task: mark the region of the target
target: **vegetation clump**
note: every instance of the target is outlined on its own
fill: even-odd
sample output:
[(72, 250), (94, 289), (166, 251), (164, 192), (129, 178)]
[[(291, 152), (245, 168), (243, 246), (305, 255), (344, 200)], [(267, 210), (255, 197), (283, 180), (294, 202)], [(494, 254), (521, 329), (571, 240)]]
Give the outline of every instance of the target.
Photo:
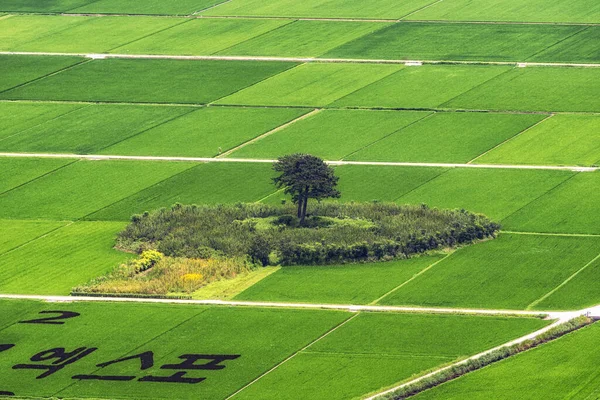
[(176, 205), (133, 217), (129, 225), (119, 234), (117, 248), (142, 254), (145, 250), (156, 250), (170, 257), (201, 259), (219, 257), (246, 257), (254, 263), (262, 265), (307, 265), (373, 261), (405, 258), (432, 250), (466, 244), (494, 237), (501, 226), (482, 215), (462, 210), (445, 210), (433, 209), (426, 206), (399, 205), (392, 203), (352, 203), (344, 204), (329, 202), (315, 204), (304, 220), (296, 218), (297, 210), (291, 205), (272, 206), (263, 204), (209, 205)]

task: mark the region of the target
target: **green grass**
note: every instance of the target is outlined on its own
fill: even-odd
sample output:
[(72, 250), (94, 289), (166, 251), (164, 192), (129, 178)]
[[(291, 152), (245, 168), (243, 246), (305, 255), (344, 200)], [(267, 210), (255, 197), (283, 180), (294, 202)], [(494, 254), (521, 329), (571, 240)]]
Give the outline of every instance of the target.
[(48, 221), (30, 221), (8, 220), (0, 220), (0, 255), (1, 255), (22, 245), (66, 224), (66, 222)]
[[(419, 187), (398, 199), (399, 203), (417, 204), (424, 203), (432, 207), (447, 208), (463, 208), (473, 212), (483, 213), (494, 220), (500, 221), (528, 204), (571, 177), (573, 173), (565, 171), (546, 171), (499, 169), (477, 169), (460, 168), (454, 169)], [(517, 225), (511, 228), (518, 229)]]
[(282, 0), (270, 2), (266, 2), (259, 0), (234, 0), (203, 13), (203, 15), (232, 16), (276, 16), (318, 18), (379, 18), (398, 19), (432, 3), (432, 0), (411, 0), (400, 2), (392, 0), (372, 0), (367, 3), (363, 2), (350, 2), (343, 0), (308, 0), (301, 2), (293, 0)]
[(345, 159), (351, 160), (366, 161), (438, 162), (443, 163), (466, 163), (545, 118), (545, 116), (535, 115), (472, 113), (438, 113), (430, 117), (418, 122), (366, 147), (362, 150)]
[(472, 109), (545, 111), (582, 112), (595, 112), (600, 111), (600, 104), (597, 100), (596, 94), (600, 89), (600, 69), (594, 68), (529, 67), (527, 68), (516, 68), (443, 104), (443, 107)]
[[(41, 80), (33, 84), (0, 94), (0, 98), (11, 99), (63, 100), (122, 102), (185, 103), (207, 103), (232, 93), (294, 66), (293, 63), (238, 61), (229, 62), (217, 61), (108, 59), (92, 61), (67, 71)], [(37, 64), (46, 60), (60, 60), (64, 63), (69, 58), (59, 57), (29, 57), (25, 59), (32, 64)], [(0, 62), (3, 71), (5, 65), (1, 57)], [(3, 77), (0, 86), (4, 85)]]
[(275, 191), (270, 179), (273, 173), (270, 164), (207, 163), (199, 165), (174, 176), (144, 190), (135, 193), (87, 217), (93, 220), (117, 220), (128, 221), (133, 214), (151, 211), (161, 207), (168, 207), (176, 203), (187, 204), (213, 204), (257, 201)]
[(359, 150), (392, 134), (402, 128), (431, 114), (424, 112), (407, 112), (352, 110), (326, 110), (297, 122), (280, 131), (242, 148), (232, 153), (230, 157), (253, 158), (276, 158), (283, 155), (299, 152), (312, 154), (330, 160), (339, 160)]
[[(18, 43), (11, 45), (2, 45), (2, 50), (35, 52), (96, 53), (106, 52), (114, 48), (147, 36), (153, 33), (186, 21), (174, 18), (130, 17), (64, 17), (54, 16), (50, 17), (30, 16), (25, 18), (15, 17), (0, 21), (0, 26), (5, 25), (7, 29), (16, 33), (9, 38), (9, 43), (17, 39)], [(45, 31), (41, 29), (47, 22), (59, 19), (74, 20), (78, 23), (64, 23), (64, 28)], [(17, 36), (24, 27), (32, 24), (34, 31), (41, 31), (39, 35), (31, 37), (29, 41), (24, 42)], [(43, 26), (37, 29), (37, 25)]]
[(230, 19), (194, 19), (171, 28), (126, 45), (113, 49), (112, 53), (127, 54), (160, 54), (189, 55), (209, 55), (242, 42), (264, 34), (283, 25), (289, 24), (292, 20)]
[(65, 166), (70, 163), (76, 160), (62, 159), (21, 158), (0, 158), (0, 194), (4, 193), (27, 183), (53, 171)]
[(600, 393), (598, 389), (600, 384), (597, 365), (600, 355), (597, 344), (600, 336), (600, 327), (596, 324), (558, 339), (554, 342), (520, 354), (478, 371), (466, 375), (458, 379), (423, 393), (413, 398), (420, 400), (440, 399), (451, 400), (460, 400), (464, 399), (481, 400), (493, 399), (504, 400), (514, 399), (517, 392), (520, 399), (536, 399), (561, 400), (566, 398), (589, 399), (597, 398)]
[(387, 25), (379, 23), (358, 22), (312, 21), (303, 21), (297, 21), (258, 37), (246, 41), (220, 52), (218, 54), (241, 56), (316, 57), (336, 47), (385, 27)]
[(399, 108), (434, 108), (439, 106), (451, 99), (509, 70), (509, 67), (499, 66), (427, 65), (419, 67), (410, 67), (381, 80), (336, 101), (332, 106), (347, 107), (376, 107)]
[(447, 20), (470, 21), (503, 21), (526, 22), (567, 22), (596, 23), (600, 22), (600, 4), (594, 0), (581, 0), (576, 3), (566, 0), (530, 0), (525, 4), (520, 0), (499, 0), (495, 1), (483, 0), (455, 0), (439, 2), (412, 15), (406, 19), (423, 20)]
[(124, 227), (124, 223), (106, 222), (79, 222), (54, 231), (46, 236), (28, 243), (13, 251), (0, 256), (0, 292), (8, 293), (58, 295), (68, 295), (72, 287), (84, 283), (93, 278), (106, 273), (119, 264), (132, 256), (113, 249), (116, 234)]
[(407, 305), (507, 309), (523, 309), (555, 288), (590, 261), (600, 253), (600, 238), (501, 234), (498, 239), (461, 249), (385, 299), (380, 303), (388, 305)]
[(432, 264), (440, 260), (443, 256), (424, 256), (406, 260), (366, 264), (353, 264), (330, 266), (306, 266), (284, 267), (260, 281), (235, 297), (236, 300), (342, 304), (367, 304), (386, 294)]
[(81, 218), (93, 212), (110, 205), (147, 187), (165, 179), (192, 166), (193, 164), (170, 162), (102, 161), (79, 161), (75, 163), (8, 192), (0, 195), (0, 218), (23, 219), (45, 219), (68, 220)]
[(92, 0), (57, 0), (41, 2), (38, 0), (3, 0), (0, 4), (0, 11), (19, 12), (46, 12), (50, 13), (55, 12), (64, 12), (73, 8), (82, 6), (94, 1)]
[(164, 107), (125, 105), (89, 105), (26, 130), (0, 141), (0, 151), (15, 152), (29, 152), (89, 154), (98, 153), (101, 149), (123, 141), (144, 131), (178, 117), (193, 110), (187, 107)]
[(70, 12), (77, 13), (97, 13), (120, 14), (139, 14), (162, 15), (188, 15), (224, 2), (224, 0), (179, 0), (175, 1), (153, 0), (148, 0), (141, 2), (134, 0), (101, 0), (88, 2), (81, 6), (70, 10)]
[(553, 116), (539, 125), (527, 131), (477, 160), (478, 163), (511, 164), (556, 165), (581, 165), (588, 166), (600, 163), (600, 118), (592, 115), (564, 115), (560, 114)]
[(504, 228), (532, 232), (569, 233), (592, 234), (600, 234), (600, 193), (597, 189), (600, 182), (600, 173), (581, 173), (569, 180), (512, 215), (503, 222)]
[(262, 82), (218, 101), (217, 104), (264, 105), (311, 106), (324, 106), (361, 88), (399, 70), (403, 66), (393, 65), (371, 64), (304, 64)]
[(20, 103), (0, 102), (0, 119), (4, 122), (0, 128), (0, 141), (27, 129), (31, 128), (74, 111), (85, 106), (78, 104), (61, 104), (39, 103)]
[[(363, 59), (426, 60), (464, 60), (487, 61), (522, 61), (585, 28), (578, 26), (484, 24), (402, 23), (393, 25), (340, 46), (325, 54), (324, 57)], [(552, 56), (547, 60), (552, 62)]]
[(209, 107), (200, 109), (170, 122), (149, 130), (125, 140), (103, 150), (103, 154), (113, 154), (159, 156), (212, 157), (219, 154), (219, 147), (224, 152), (286, 123), (309, 111), (304, 109), (282, 108), (275, 109), (259, 108), (241, 108)]
[(0, 55), (0, 98), (4, 94), (2, 92), (19, 85), (21, 85), (73, 65), (82, 61), (82, 58), (72, 57), (53, 57), (43, 56), (39, 57), (6, 55)]
[(421, 315), (367, 314), (360, 315), (243, 391), (237, 397), (244, 399), (295, 399), (300, 398), (323, 399), (349, 399), (359, 398), (365, 394), (383, 388), (450, 361), (458, 356), (465, 356), (502, 343), (546, 325), (545, 320), (523, 319)]
[(559, 43), (536, 55), (531, 58), (532, 61), (549, 62), (547, 61), (578, 63), (595, 63), (600, 62), (600, 49), (599, 45), (600, 39), (600, 27), (596, 26), (589, 26), (584, 30), (570, 38)]

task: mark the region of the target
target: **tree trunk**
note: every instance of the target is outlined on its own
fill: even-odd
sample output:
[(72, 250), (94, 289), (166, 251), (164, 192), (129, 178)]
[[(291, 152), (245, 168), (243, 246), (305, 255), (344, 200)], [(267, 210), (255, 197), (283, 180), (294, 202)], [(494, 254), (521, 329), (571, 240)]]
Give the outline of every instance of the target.
[(304, 199), (302, 213), (301, 223), (304, 223), (306, 216), (307, 212), (308, 196), (308, 190), (307, 188), (306, 193)]

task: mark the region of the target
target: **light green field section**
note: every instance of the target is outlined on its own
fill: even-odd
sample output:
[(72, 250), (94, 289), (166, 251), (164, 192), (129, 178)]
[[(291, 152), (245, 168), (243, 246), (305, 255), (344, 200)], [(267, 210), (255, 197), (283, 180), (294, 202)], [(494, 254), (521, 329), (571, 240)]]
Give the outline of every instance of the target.
[(63, 12), (93, 2), (93, 0), (57, 0), (41, 2), (38, 0), (2, 0), (0, 3), (0, 11), (15, 12)]
[(430, 115), (426, 112), (407, 112), (385, 111), (355, 110), (325, 110), (290, 125), (284, 129), (240, 149), (232, 153), (230, 157), (274, 159), (287, 154), (297, 153), (308, 153), (330, 160), (339, 160), (373, 143), (383, 139), (402, 128)]
[(105, 154), (156, 156), (212, 157), (219, 155), (219, 148), (225, 152), (290, 121), (310, 111), (306, 109), (280, 108), (276, 109), (258, 108), (247, 108), (209, 107), (199, 109), (191, 113), (114, 145), (103, 150)]
[[(87, 53), (97, 53), (106, 52), (116, 47), (144, 37), (156, 32), (186, 21), (174, 18), (131, 17), (65, 17), (53, 16), (47, 17), (35, 16), (17, 17), (0, 20), (0, 29), (5, 29), (16, 33), (10, 37), (7, 43), (0, 46), (1, 50), (8, 51)], [(33, 25), (33, 31), (41, 33), (25, 42), (20, 40), (19, 33), (29, 25)], [(69, 21), (64, 23), (65, 28), (44, 31), (44, 27), (48, 21), (58, 20), (63, 19)], [(15, 41), (18, 41), (14, 45), (10, 45)], [(26, 35), (31, 37), (31, 32)]]
[(540, 115), (472, 113), (437, 113), (431, 117), (427, 118), (405, 128), (381, 140), (346, 158), (350, 160), (369, 161), (435, 162), (444, 163), (465, 163), (471, 160), (521, 132), (544, 118)]
[(595, 399), (600, 393), (600, 381), (597, 370), (597, 365), (600, 353), (596, 344), (600, 337), (600, 327), (596, 324), (579, 331), (568, 335), (556, 341), (529, 351), (467, 375), (416, 396), (415, 399), (422, 400), (444, 399), (449, 400), (460, 400), (464, 399), (481, 400), (493, 399), (504, 400), (514, 399), (517, 392), (520, 399), (529, 400), (545, 399), (550, 400), (561, 400), (566, 398), (581, 399)]
[(123, 223), (105, 222), (78, 222), (54, 231), (45, 236), (24, 245), (15, 250), (0, 256), (0, 292), (5, 293), (63, 295), (69, 294), (72, 287), (84, 283), (93, 278), (102, 275), (132, 256), (113, 249), (116, 234), (125, 227)]
[(61, 168), (75, 161), (67, 159), (51, 159), (29, 158), (0, 158), (0, 193), (4, 193), (19, 186), (23, 185), (44, 175)]
[(547, 61), (578, 63), (596, 63), (600, 61), (600, 26), (589, 26), (584, 30), (566, 40), (562, 41), (555, 45), (550, 47), (545, 51), (538, 54), (530, 59), (533, 61), (549, 62)]
[(259, 0), (233, 0), (201, 14), (203, 15), (222, 16), (254, 16), (324, 18), (391, 19), (398, 19), (432, 3), (432, 0), (409, 0), (400, 2), (392, 0), (372, 0), (367, 3), (343, 0), (308, 0), (300, 2), (293, 0), (283, 0), (267, 2)]
[(531, 232), (590, 234), (600, 234), (600, 193), (597, 189), (600, 184), (600, 173), (581, 173), (539, 198), (513, 214), (503, 222), (505, 229), (521, 230)]
[(212, 7), (225, 1), (223, 0), (171, 0), (167, 1), (161, 0), (146, 0), (142, 2), (135, 0), (101, 0), (87, 2), (82, 6), (69, 10), (73, 13), (96, 13), (119, 14), (139, 14), (162, 15), (188, 15)]
[(101, 208), (106, 207), (149, 186), (168, 178), (192, 166), (187, 163), (155, 162), (157, 163), (123, 161), (80, 161), (0, 195), (0, 214), (1, 218), (22, 219), (44, 219), (69, 220), (81, 218)]
[(389, 75), (404, 67), (396, 65), (368, 64), (304, 64), (234, 94), (216, 102), (218, 104), (247, 105), (325, 106), (340, 98)]
[(51, 231), (67, 224), (66, 222), (48, 221), (29, 221), (7, 220), (0, 220), (0, 255), (1, 255), (39, 237)]
[(316, 57), (340, 45), (383, 28), (386, 24), (366, 22), (307, 21), (303, 20), (292, 23), (256, 38), (249, 40), (220, 52), (218, 54), (240, 56)]
[(451, 307), (510, 309), (524, 309), (557, 287), (573, 274), (600, 254), (600, 237), (574, 237), (502, 234), (497, 239), (461, 249), (380, 302), (384, 305), (409, 305)]
[(449, 66), (429, 65), (418, 67), (408, 67), (399, 72), (389, 76), (350, 94), (336, 101), (332, 106), (345, 107), (375, 107), (398, 108), (435, 108), (463, 93), (486, 82), (491, 79), (509, 70), (509, 67), (499, 66), (471, 66), (455, 65)]
[(529, 67), (527, 68), (516, 68), (443, 104), (442, 107), (465, 109), (510, 110), (581, 112), (595, 112), (600, 111), (600, 103), (597, 98), (597, 94), (600, 90), (600, 68)]
[(525, 25), (490, 24), (423, 23), (399, 23), (342, 45), (327, 53), (323, 57), (362, 59), (425, 60), (463, 60), (486, 61), (523, 61), (535, 54), (586, 28), (577, 26)]
[[(535, 200), (574, 175), (574, 173), (563, 171), (541, 171), (498, 169), (470, 169), (460, 168), (451, 170), (397, 199), (399, 203), (419, 204), (423, 203), (432, 207), (458, 209), (463, 208), (470, 211), (482, 213), (495, 220), (500, 221)], [(512, 229), (521, 230), (521, 224), (513, 224)], [(508, 224), (503, 226), (508, 229)]]
[(423, 256), (412, 259), (370, 264), (354, 264), (330, 266), (312, 266), (284, 267), (260, 281), (235, 297), (235, 300), (340, 304), (369, 304), (405, 282), (419, 272), (442, 259), (442, 256)]
[[(239, 61), (228, 62), (216, 61), (109, 59), (89, 62), (65, 72), (48, 77), (26, 86), (0, 94), (0, 98), (10, 99), (61, 100), (118, 102), (183, 103), (207, 103), (230, 94), (292, 67), (297, 64), (290, 63)], [(4, 64), (4, 58), (0, 58), (0, 67), (2, 72), (8, 67), (9, 72), (16, 68), (30, 70), (36, 74), (31, 79), (43, 75), (43, 68), (38, 67), (40, 63), (48, 63), (58, 70), (58, 63), (67, 64), (69, 58), (61, 57), (35, 57), (29, 56), (25, 58), (10, 58), (9, 64)], [(0, 80), (0, 88), (13, 86), (27, 79), (22, 78), (23, 72), (19, 72), (17, 77), (21, 80), (9, 85), (5, 85), (5, 79)]]
[(505, 164), (561, 165), (579, 165), (588, 166), (598, 164), (600, 160), (600, 118), (592, 115), (564, 115), (560, 114), (553, 116), (547, 120), (506, 143), (477, 160), (478, 163)]
[(60, 104), (38, 103), (18, 103), (0, 102), (0, 120), (4, 121), (0, 128), (0, 141), (10, 137), (20, 132), (39, 125), (84, 107), (84, 105), (76, 104)]
[(40, 57), (5, 55), (0, 55), (0, 93), (16, 86), (21, 85), (71, 66), (83, 61), (83, 58), (71, 57)]
[(470, 21), (502, 21), (525, 22), (562, 22), (585, 23), (600, 23), (600, 6), (595, 0), (581, 0), (576, 3), (568, 0), (530, 0), (525, 4), (519, 0), (454, 0), (438, 2), (406, 18), (417, 20), (447, 20)]
[(136, 54), (209, 55), (255, 37), (292, 22), (291, 20), (259, 19), (192, 19), (184, 23), (112, 50), (113, 53), (124, 54)]
[(128, 221), (133, 214), (151, 211), (161, 207), (169, 207), (176, 203), (187, 204), (209, 204), (247, 202), (257, 201), (273, 193), (275, 189), (272, 184), (271, 178), (273, 174), (270, 164), (212, 163), (199, 165), (129, 196), (87, 217), (93, 220), (117, 220)]
[(93, 154), (108, 146), (120, 142), (151, 128), (176, 118), (194, 110), (187, 107), (164, 107), (125, 105), (88, 105), (26, 130), (0, 141), (0, 151), (12, 152)]
[(465, 356), (502, 343), (546, 325), (545, 321), (529, 319), (493, 318), (472, 317), (377, 314), (360, 314), (360, 315), (243, 391), (236, 397), (244, 399), (295, 399), (300, 398), (323, 399), (354, 399), (380, 388), (386, 387), (456, 358)]
[(20, 46), (25, 45), (38, 38), (43, 37), (61, 32), (85, 23), (90, 18), (71, 18), (56, 16), (22, 15), (12, 15), (0, 19), (0, 49), (3, 51), (18, 50)]

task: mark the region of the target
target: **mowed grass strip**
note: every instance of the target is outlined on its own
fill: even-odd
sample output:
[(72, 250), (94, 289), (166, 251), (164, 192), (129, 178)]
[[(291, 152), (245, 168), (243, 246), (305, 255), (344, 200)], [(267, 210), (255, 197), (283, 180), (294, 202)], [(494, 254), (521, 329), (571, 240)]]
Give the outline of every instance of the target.
[(497, 66), (431, 65), (427, 65), (419, 67), (409, 67), (354, 92), (334, 102), (331, 106), (338, 107), (373, 107), (396, 108), (435, 108), (463, 93), (486, 82), (491, 79), (509, 70), (511, 67)]
[(1, 255), (15, 248), (39, 237), (53, 230), (61, 227), (67, 224), (67, 222), (53, 221), (30, 221), (8, 220), (0, 220), (0, 255)]
[(381, 301), (383, 305), (408, 305), (477, 308), (512, 309), (525, 309), (532, 303), (558, 286), (600, 253), (600, 238), (592, 237), (577, 237), (502, 234), (497, 239), (461, 249)]
[(92, 2), (95, 0), (56, 0), (48, 2), (41, 2), (37, 0), (3, 0), (0, 4), (0, 11), (13, 12), (46, 12), (50, 13), (63, 12)]
[(104, 105), (89, 105), (26, 130), (0, 141), (0, 151), (10, 152), (94, 154), (106, 147), (124, 140), (141, 132), (195, 110), (188, 107), (166, 107), (102, 104)]
[(253, 39), (248, 40), (218, 53), (223, 55), (246, 56), (315, 57), (347, 42), (381, 29), (387, 26), (380, 23), (360, 22), (312, 21), (301, 20), (297, 21)]
[(559, 165), (579, 165), (588, 166), (598, 164), (600, 160), (600, 117), (592, 115), (575, 115), (557, 114), (480, 158), (476, 162), (480, 163), (501, 164)]
[(116, 235), (125, 225), (120, 222), (78, 222), (56, 230), (13, 251), (0, 255), (0, 293), (7, 293), (57, 295), (68, 295), (72, 287), (86, 282), (109, 271), (120, 263), (133, 256), (113, 249)]
[(504, 229), (532, 232), (590, 234), (600, 234), (600, 193), (597, 189), (600, 184), (600, 173), (581, 173), (557, 187), (508, 217), (503, 222)]
[(266, 108), (208, 107), (198, 109), (186, 115), (161, 125), (102, 150), (104, 154), (155, 156), (211, 157), (219, 155), (219, 149), (223, 152), (227, 151), (274, 129), (310, 111), (306, 109), (283, 108), (271, 109)]
[(432, 264), (442, 259), (442, 255), (417, 257), (412, 259), (368, 264), (353, 264), (329, 266), (302, 266), (284, 267), (255, 284), (235, 297), (235, 300), (318, 303), (339, 304), (367, 304), (386, 294)]
[(31, 128), (79, 109), (86, 106), (79, 104), (54, 104), (50, 103), (0, 102), (0, 119), (4, 122), (0, 128), (0, 141), (27, 129)]
[(152, 211), (161, 207), (169, 207), (176, 203), (187, 204), (211, 204), (245, 202), (253, 202), (261, 199), (276, 191), (270, 178), (275, 175), (270, 164), (220, 163), (206, 163), (197, 166), (131, 195), (87, 217), (91, 220), (111, 220), (128, 221), (133, 214)]
[(459, 400), (465, 399), (480, 400), (494, 399), (503, 400), (515, 399), (515, 392), (521, 399), (540, 399), (557, 400), (567, 398), (591, 399), (598, 396), (600, 381), (597, 371), (597, 365), (600, 355), (597, 344), (600, 337), (600, 326), (596, 324), (565, 336), (555, 341), (515, 356), (422, 393), (413, 398), (420, 400), (431, 400), (436, 399)]
[(594, 112), (600, 111), (600, 104), (597, 100), (596, 94), (600, 89), (600, 69), (596, 68), (533, 67), (517, 68), (469, 91), (443, 104), (442, 107), (465, 109), (476, 109), (517, 111), (521, 110), (532, 111)]
[(95, 13), (118, 14), (137, 14), (160, 15), (188, 15), (214, 6), (221, 3), (225, 2), (225, 0), (172, 0), (167, 2), (162, 0), (146, 0), (142, 3), (136, 0), (100, 0), (87, 2), (76, 8), (68, 10), (73, 13)]
[(54, 57), (42, 56), (38, 57), (10, 55), (0, 55), (0, 93), (16, 86), (21, 85), (74, 65), (83, 61), (83, 58), (73, 57)]
[(245, 399), (257, 398), (272, 399), (314, 398), (319, 399), (343, 399), (356, 398), (391, 385), (438, 366), (501, 344), (547, 325), (548, 321), (526, 318), (498, 318), (465, 316), (402, 314), (362, 313), (291, 360), (240, 393), (239, 397)]
[(434, 0), (411, 0), (400, 2), (392, 0), (373, 0), (367, 3), (356, 3), (343, 0), (309, 0), (301, 2), (293, 0), (282, 0), (266, 3), (260, 0), (234, 0), (202, 13), (202, 15), (225, 16), (254, 16), (287, 17), (322, 18), (391, 19), (397, 19), (432, 3)]
[(145, 371), (140, 371), (139, 366), (131, 363), (114, 364), (103, 369), (102, 373), (114, 375), (145, 375), (168, 376), (173, 373), (160, 368), (161, 364), (181, 363), (179, 356), (185, 354), (222, 354), (241, 355), (237, 359), (223, 362), (226, 368), (214, 370), (189, 371), (187, 376), (207, 378), (197, 385), (155, 385), (136, 381), (124, 382), (80, 381), (60, 392), (60, 397), (99, 397), (104, 396), (116, 399), (128, 398), (177, 399), (195, 398), (224, 399), (294, 353), (351, 316), (348, 312), (239, 308), (211, 308), (137, 348), (131, 346), (130, 356), (146, 350), (154, 352), (155, 366)]
[(351, 64), (312, 63), (301, 65), (227, 97), (216, 102), (217, 104), (279, 106), (325, 106), (357, 90), (389, 75), (403, 68), (399, 65), (367, 64)]
[[(0, 28), (15, 33), (8, 38), (8, 43), (0, 47), (2, 50), (15, 51), (40, 52), (85, 53), (97, 53), (106, 52), (116, 47), (144, 37), (153, 33), (184, 22), (186, 20), (175, 18), (129, 17), (83, 17), (53, 16), (17, 16), (0, 21)], [(24, 41), (17, 35), (29, 25), (33, 25), (34, 32), (40, 31), (39, 35), (31, 37), (28, 41)], [(65, 28), (43, 31), (45, 25), (56, 20), (66, 20), (75, 22), (64, 22)], [(16, 40), (16, 44), (8, 45)], [(27, 36), (31, 36), (30, 32)]]
[(518, 114), (462, 113), (437, 113), (431, 117), (424, 119), (397, 132), (349, 156), (346, 160), (371, 161), (434, 162), (445, 163), (466, 163), (542, 120), (546, 116)]
[(500, 169), (480, 169), (458, 168), (447, 172), (406, 194), (397, 198), (396, 202), (411, 204), (426, 204), (432, 207), (445, 208), (463, 208), (470, 211), (482, 213), (496, 221), (500, 221), (530, 203), (573, 176), (574, 173), (567, 171), (559, 171)]
[[(51, 76), (29, 85), (0, 94), (0, 98), (9, 99), (62, 100), (85, 101), (166, 103), (207, 103), (230, 94), (297, 65), (293, 63), (241, 61), (151, 60), (108, 59), (89, 62), (59, 74)], [(25, 60), (32, 65), (49, 60), (58, 60), (64, 63), (69, 58), (59, 57), (36, 57), (28, 56)], [(23, 69), (25, 62), (14, 62), (9, 64), (9, 71), (13, 68)], [(37, 76), (42, 75), (39, 65), (36, 69)], [(5, 79), (1, 80), (1, 88)], [(5, 64), (1, 63), (3, 71)]]
[(290, 125), (284, 129), (233, 152), (229, 157), (254, 158), (275, 158), (288, 154), (297, 153), (309, 153), (330, 160), (338, 160), (411, 124), (431, 114), (426, 112), (406, 112), (359, 110), (324, 110), (316, 114)]
[(463, 21), (493, 21), (516, 22), (560, 22), (583, 23), (600, 23), (600, 6), (595, 0), (581, 0), (574, 4), (568, 0), (531, 0), (524, 4), (519, 0), (498, 0), (494, 1), (480, 0), (454, 0), (450, 2), (438, 2), (405, 18), (411, 20), (440, 20)]
[(294, 21), (292, 20), (260, 19), (194, 19), (125, 45), (115, 48), (110, 52), (121, 54), (198, 55), (210, 55), (244, 41), (264, 34)]
[(46, 219), (67, 220), (78, 219), (120, 200), (154, 184), (193, 166), (188, 163), (166, 162), (105, 161), (79, 161), (1, 195), (0, 196), (0, 218), (21, 219)]
[(580, 26), (520, 25), (494, 24), (418, 23), (401, 23), (395, 24), (337, 47), (323, 56), (327, 58), (414, 60), (464, 60), (487, 61), (522, 61), (585, 28)]
[(50, 173), (76, 161), (75, 159), (52, 159), (30, 158), (3, 158), (0, 158), (0, 193), (4, 193), (21, 185), (23, 185), (44, 175)]
[(595, 63), (600, 62), (600, 26), (589, 26), (584, 30), (566, 40), (562, 41), (557, 44), (534, 56), (530, 59), (531, 61), (546, 62), (552, 61), (556, 62), (575, 63)]

